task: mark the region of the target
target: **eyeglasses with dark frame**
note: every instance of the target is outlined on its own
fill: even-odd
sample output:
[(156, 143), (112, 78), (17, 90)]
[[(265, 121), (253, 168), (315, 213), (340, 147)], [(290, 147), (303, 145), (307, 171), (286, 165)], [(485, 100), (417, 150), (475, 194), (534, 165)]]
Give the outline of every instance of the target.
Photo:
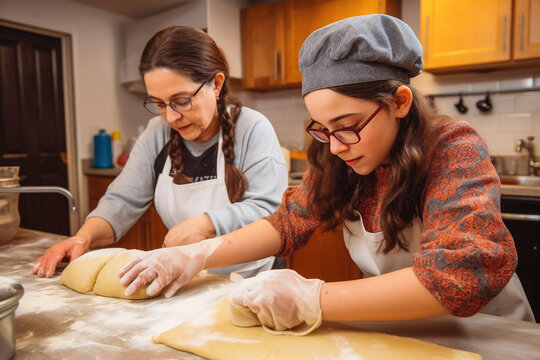
[(323, 129), (312, 129), (313, 125), (315, 125), (315, 121), (312, 121), (306, 130), (313, 138), (320, 142), (325, 143), (330, 143), (330, 136), (334, 136), (337, 140), (344, 144), (350, 145), (358, 143), (361, 139), (359, 134), (362, 129), (378, 114), (387, 103), (388, 102), (383, 102), (359, 127), (355, 128), (350, 127), (337, 130), (331, 132)]
[(144, 106), (147, 110), (153, 114), (158, 115), (165, 115), (167, 110), (167, 106), (170, 106), (172, 110), (180, 114), (190, 111), (192, 108), (192, 100), (202, 88), (209, 80), (205, 80), (199, 87), (191, 96), (172, 100), (168, 103), (161, 102), (157, 102), (147, 97), (144, 102)]

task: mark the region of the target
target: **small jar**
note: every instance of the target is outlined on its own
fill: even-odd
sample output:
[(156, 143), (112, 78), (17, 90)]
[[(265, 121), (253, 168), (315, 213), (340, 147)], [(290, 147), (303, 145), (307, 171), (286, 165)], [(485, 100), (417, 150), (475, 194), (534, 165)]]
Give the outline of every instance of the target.
[(2, 193), (1, 188), (10, 188), (19, 186), (19, 175), (18, 177), (19, 168), (17, 165), (12, 167), (0, 167), (0, 237), (0, 243), (6, 242), (12, 239), (17, 232), (20, 224), (20, 217), (18, 209), (19, 193)]

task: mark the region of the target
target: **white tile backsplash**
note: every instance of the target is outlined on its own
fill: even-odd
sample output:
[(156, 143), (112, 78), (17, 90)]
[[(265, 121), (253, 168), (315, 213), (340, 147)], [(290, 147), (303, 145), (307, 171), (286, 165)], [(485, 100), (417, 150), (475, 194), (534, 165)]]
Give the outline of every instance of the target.
[(500, 89), (500, 83), (497, 79), (493, 81), (480, 81), (472, 83), (471, 86), (472, 91), (496, 90)]
[[(436, 97), (436, 103), (440, 112), (456, 118), (465, 120), (478, 129), (485, 139), (492, 155), (515, 155), (515, 144), (518, 139), (525, 139), (529, 136), (535, 136), (536, 157), (540, 159), (540, 91), (533, 92), (523, 92), (490, 94), (493, 109), (487, 113), (480, 112), (475, 105), (477, 101), (483, 99), (485, 95), (464, 96), (464, 103), (469, 109), (466, 115), (459, 114), (453, 105), (459, 101), (459, 97)], [(454, 77), (447, 75), (435, 77), (435, 82), (440, 82), (440, 93), (446, 93), (503, 89), (521, 89), (533, 87), (540, 87), (540, 71), (536, 70), (525, 71), (521, 70), (505, 71), (484, 74), (478, 73), (471, 73), (468, 77), (460, 73)]]
[(522, 93), (516, 96), (516, 110), (522, 112), (534, 112), (539, 110), (540, 98), (540, 92), (536, 93), (531, 93)]
[(503, 132), (511, 133), (515, 133), (532, 132), (532, 115), (529, 113), (515, 113), (513, 114), (505, 114), (500, 116), (500, 125), (499, 130)]
[(530, 76), (524, 76), (526, 77), (518, 78), (513, 78), (501, 79), (500, 84), (500, 88), (503, 89), (517, 89), (533, 87), (534, 83), (534, 77)]
[(513, 94), (491, 94), (491, 99), (493, 106), (492, 112), (499, 114), (505, 114), (512, 113), (516, 111), (516, 105), (515, 107), (516, 100), (516, 96)]

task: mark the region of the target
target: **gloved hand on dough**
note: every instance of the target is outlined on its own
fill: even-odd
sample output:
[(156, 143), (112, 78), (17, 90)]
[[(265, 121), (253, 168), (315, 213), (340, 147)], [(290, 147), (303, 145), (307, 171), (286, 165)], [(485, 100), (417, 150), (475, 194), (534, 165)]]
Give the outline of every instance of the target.
[(221, 243), (222, 239), (218, 237), (212, 239), (204, 240), (190, 245), (162, 248), (147, 252), (143, 257), (136, 258), (121, 269), (119, 273), (122, 285), (129, 285), (125, 292), (125, 296), (129, 296), (145, 286), (146, 284), (150, 284), (146, 290), (146, 292), (149, 296), (153, 296), (167, 286), (164, 292), (164, 297), (169, 298), (173, 296), (178, 290), (204, 269), (208, 257), (218, 248)]
[(322, 321), (322, 314), (320, 306), (320, 292), (324, 281), (316, 279), (305, 279), (293, 270), (284, 269), (282, 270), (272, 270), (263, 272), (252, 278), (242, 280), (238, 285), (229, 295), (229, 308), (232, 322), (238, 326), (253, 326), (261, 324), (266, 331), (273, 333), (297, 335), (304, 335), (318, 328)]

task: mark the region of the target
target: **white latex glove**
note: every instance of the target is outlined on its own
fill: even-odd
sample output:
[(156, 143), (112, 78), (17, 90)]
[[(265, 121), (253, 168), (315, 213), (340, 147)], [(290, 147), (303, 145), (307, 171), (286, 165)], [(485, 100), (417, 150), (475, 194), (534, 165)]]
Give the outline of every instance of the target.
[(305, 279), (293, 270), (284, 269), (282, 270), (272, 270), (263, 272), (254, 277), (243, 280), (238, 285), (229, 295), (229, 307), (231, 311), (231, 319), (234, 324), (240, 326), (252, 326), (245, 313), (237, 317), (233, 315), (243, 313), (242, 307), (249, 309), (258, 319), (263, 326), (271, 330), (281, 332), (295, 328), (303, 334), (313, 331), (319, 326), (322, 320), (322, 314), (320, 306), (320, 292), (324, 281), (317, 279)]
[(150, 283), (145, 292), (151, 297), (166, 287), (164, 294), (165, 298), (170, 298), (183, 286), (204, 269), (208, 257), (218, 248), (222, 240), (220, 237), (206, 240), (190, 245), (165, 248), (158, 249), (147, 252), (142, 258), (136, 258), (121, 269), (119, 273), (121, 285), (129, 285), (125, 292), (125, 296), (129, 296)]

